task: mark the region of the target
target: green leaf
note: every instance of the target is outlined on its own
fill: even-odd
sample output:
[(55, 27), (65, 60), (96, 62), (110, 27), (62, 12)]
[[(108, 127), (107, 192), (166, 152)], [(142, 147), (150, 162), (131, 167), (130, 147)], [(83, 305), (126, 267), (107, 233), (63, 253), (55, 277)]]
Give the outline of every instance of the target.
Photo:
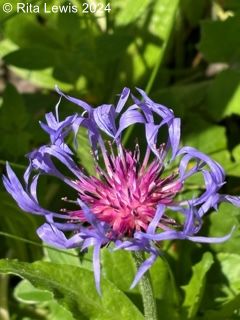
[[(4, 230), (4, 234), (0, 234), (0, 240), (3, 248), (3, 243), (5, 242), (11, 250), (11, 254), (15, 257), (25, 260), (34, 260), (42, 258), (42, 250), (39, 239), (36, 234), (35, 230), (37, 229), (38, 225), (38, 217), (22, 212), (6, 192), (0, 192), (0, 230)], [(36, 242), (39, 246), (30, 245), (13, 238), (7, 237), (6, 233), (9, 233), (11, 235), (32, 241)], [(1, 254), (6, 255), (6, 251)]]
[(54, 16), (48, 15), (48, 18), (46, 19), (49, 23), (40, 23), (35, 15), (27, 14), (24, 15), (18, 14), (6, 23), (4, 30), (5, 37), (11, 40), (17, 45), (22, 48), (44, 48), (42, 47), (56, 49), (61, 47), (64, 42), (60, 31), (54, 28), (52, 22), (50, 24), (51, 19), (55, 19)]
[(195, 26), (199, 24), (199, 21), (203, 16), (209, 5), (209, 1), (207, 0), (182, 0), (181, 3), (182, 11), (183, 9), (184, 13), (191, 24), (191, 25)]
[(229, 253), (219, 253), (218, 255), (217, 253), (217, 258), (221, 265), (221, 271), (228, 281), (228, 283), (224, 283), (229, 286), (229, 289), (231, 289), (231, 293), (229, 290), (229, 293), (233, 296), (238, 293), (240, 293), (240, 267), (239, 269), (240, 261), (240, 256), (239, 254)]
[(0, 43), (0, 57), (3, 58), (3, 56), (4, 56), (18, 49), (18, 46), (16, 45), (10, 40), (6, 38), (6, 39), (1, 40)]
[(236, 71), (232, 70), (226, 70), (217, 76), (210, 86), (207, 93), (206, 104), (206, 112), (216, 121), (220, 121), (225, 117), (234, 114), (240, 115), (239, 100), (240, 102), (240, 73)]
[(223, 3), (221, 3), (222, 7), (226, 10), (230, 10), (240, 13), (240, 2), (237, 0), (228, 0), (227, 2)]
[(21, 302), (29, 304), (34, 304), (48, 301), (53, 299), (53, 294), (47, 290), (43, 290), (37, 289), (27, 280), (22, 280), (22, 281), (18, 283), (14, 290), (14, 295), (16, 299), (20, 302)]
[(120, 12), (116, 19), (116, 24), (121, 26), (126, 25), (133, 22), (139, 17), (143, 14), (145, 14), (145, 12), (147, 9), (147, 8), (151, 1), (149, 0), (135, 0), (133, 6), (133, 1), (131, 0), (127, 0), (124, 5), (124, 6)]
[(213, 125), (210, 123), (205, 121), (198, 117), (198, 125), (197, 127), (195, 121), (190, 121), (190, 118), (194, 118), (198, 115), (192, 113), (189, 119), (184, 128), (184, 134), (183, 144), (191, 146), (196, 148), (207, 154), (214, 154), (227, 148), (227, 141), (225, 133), (225, 129), (223, 126)]
[(85, 129), (81, 127), (78, 132), (77, 137), (77, 156), (79, 160), (79, 161), (83, 167), (90, 175), (94, 175), (96, 174), (94, 161), (93, 159), (92, 152), (89, 140)]
[(16, 13), (16, 5), (18, 2), (17, 0), (13, 0), (9, 3), (11, 3), (13, 7), (13, 11), (10, 13), (5, 13), (2, 9), (3, 5), (7, 2), (4, 0), (0, 0), (0, 8), (1, 6), (0, 14), (0, 18), (1, 24), (6, 20), (10, 19), (12, 18), (12, 14)]
[(6, 87), (2, 97), (3, 98), (2, 105), (0, 111), (0, 130), (2, 130), (0, 149), (4, 154), (5, 157), (12, 157), (16, 158), (18, 155), (22, 155), (29, 151), (30, 135), (26, 128), (29, 120), (29, 116), (26, 109), (23, 98), (11, 84), (8, 84)]
[(185, 296), (182, 307), (183, 307), (183, 312), (185, 315), (187, 320), (188, 319), (193, 319), (195, 316), (197, 312), (203, 296), (205, 288), (206, 276), (207, 273), (211, 267), (213, 263), (213, 258), (211, 253), (210, 252), (206, 252), (203, 256), (201, 261), (195, 265), (192, 269), (193, 274), (191, 278), (189, 283), (183, 287), (184, 293), (185, 291)]
[(168, 264), (166, 260), (161, 257), (156, 260), (156, 261), (153, 265), (150, 270), (151, 281), (155, 299), (156, 297), (158, 312), (162, 320), (172, 320), (179, 319), (178, 309), (179, 299), (176, 285), (173, 273), (170, 269), (170, 265)]
[(238, 145), (233, 149), (232, 153), (234, 158), (236, 162), (240, 162), (240, 144)]
[(119, 289), (126, 293), (127, 295), (140, 310), (142, 310), (142, 299), (137, 285), (134, 289), (130, 289), (131, 284), (136, 274), (136, 266), (132, 256), (131, 252), (123, 250), (112, 251), (107, 248), (103, 249), (101, 254), (102, 260), (102, 271), (106, 278), (116, 285)]
[(130, 319), (143, 320), (143, 316), (124, 294), (111, 283), (109, 281), (102, 279), (102, 298), (97, 294), (93, 278), (93, 273), (85, 269), (74, 266), (62, 265), (45, 262), (36, 262), (32, 264), (25, 263), (12, 260), (0, 260), (0, 272), (15, 274), (30, 281), (36, 288), (46, 290), (53, 292), (55, 299), (72, 313), (76, 319), (99, 319), (97, 320)]
[(17, 75), (22, 78), (27, 80), (32, 83), (42, 88), (42, 89), (46, 89), (53, 90), (54, 86), (57, 85), (63, 90), (66, 91), (73, 89), (73, 84), (68, 84), (67, 81), (62, 81), (58, 79), (55, 79), (53, 75), (53, 67), (42, 70), (31, 70), (23, 69), (12, 66), (10, 66), (10, 70), (11, 70)]
[[(122, 250), (111, 252), (107, 249), (102, 250), (103, 271), (107, 278), (117, 286), (120, 290), (125, 291), (129, 291), (129, 289), (136, 273), (136, 268), (135, 263), (130, 252)], [(138, 293), (138, 289), (136, 287), (130, 291), (133, 292)]]
[(53, 250), (49, 247), (45, 247), (44, 250), (44, 254), (48, 262), (49, 261), (55, 263), (71, 265), (80, 266), (80, 259), (77, 254), (77, 250), (73, 249), (69, 249), (67, 250), (52, 248), (55, 250)]
[(220, 253), (216, 255), (217, 262), (209, 274), (209, 277), (207, 283), (207, 290), (209, 294), (206, 298), (205, 304), (208, 308), (204, 314), (204, 319), (211, 320), (219, 320), (232, 319), (235, 311), (239, 310), (240, 296), (240, 255), (231, 253)]
[(120, 29), (115, 31), (114, 35), (108, 34), (104, 34), (97, 37), (96, 42), (96, 51), (99, 58), (98, 57), (98, 62), (99, 64), (103, 63), (103, 62), (108, 64), (113, 61), (125, 54), (126, 51), (128, 46), (133, 38), (132, 36), (128, 35), (124, 29), (122, 30)]
[[(221, 305), (218, 309), (219, 310), (208, 310), (204, 315), (204, 319), (209, 320), (227, 320), (225, 319), (233, 320), (237, 320), (240, 318), (236, 316), (236, 319), (233, 315), (238, 313), (240, 302), (240, 293), (236, 295), (235, 294), (234, 298), (227, 301)], [(201, 317), (199, 317), (199, 320), (203, 318)]]
[[(156, 66), (160, 66), (164, 58), (167, 46), (169, 45), (170, 37), (174, 24), (177, 10), (179, 5), (179, 0), (158, 0), (152, 3), (151, 14), (147, 15), (147, 12), (144, 13), (140, 25), (139, 29), (134, 42), (129, 48), (129, 53), (132, 58), (132, 68), (135, 72), (131, 75), (133, 83), (137, 83), (142, 77), (146, 77), (147, 73), (147, 78), (146, 82), (151, 83), (153, 78), (149, 79), (149, 75)], [(129, 68), (129, 59), (127, 59), (127, 64), (125, 68)], [(131, 7), (135, 10), (135, 5)]]
[(25, 128), (29, 120), (29, 117), (27, 113), (23, 98), (18, 92), (13, 85), (9, 84), (8, 84), (5, 89), (4, 93), (3, 94), (3, 102), (2, 106), (0, 110), (0, 128), (7, 130), (11, 127), (15, 129), (15, 130), (19, 129), (21, 130)]
[(215, 154), (211, 155), (212, 156), (214, 160), (218, 161), (224, 168), (225, 171), (227, 175), (239, 177), (240, 175), (240, 163), (237, 161), (233, 161), (232, 156), (228, 150), (223, 150), (221, 151), (220, 151)]
[[(152, 97), (155, 101), (159, 101), (163, 104), (173, 109), (174, 113), (179, 116), (187, 117), (189, 113), (189, 110), (194, 110), (203, 104), (206, 96), (206, 92), (208, 88), (211, 81), (204, 81), (186, 85), (171, 86), (152, 93)], [(188, 122), (185, 124), (188, 125)]]
[(35, 304), (40, 307), (41, 306), (44, 311), (48, 310), (47, 319), (52, 320), (57, 320), (61, 319), (68, 320), (73, 320), (71, 313), (62, 306), (57, 303), (53, 298), (53, 294), (50, 292), (45, 290), (41, 290), (36, 288), (27, 280), (23, 280), (14, 288), (14, 296), (20, 303), (27, 304)]
[[(240, 209), (228, 203), (222, 203), (219, 207), (218, 211), (214, 211), (207, 218), (210, 223), (209, 232), (209, 236), (216, 237), (220, 237), (228, 234), (235, 225), (236, 229), (229, 240), (225, 242), (217, 244), (211, 244), (211, 249), (217, 252), (221, 252), (236, 253), (240, 254), (240, 247), (238, 242), (240, 234), (239, 230), (240, 216)], [(207, 225), (207, 220), (206, 223)]]
[[(206, 59), (210, 62), (225, 62), (229, 63), (238, 62), (240, 57), (240, 37), (235, 36), (240, 33), (240, 28), (239, 17), (237, 16), (235, 17), (231, 17), (224, 21), (203, 21), (201, 25), (201, 40), (199, 46), (200, 51), (201, 51)], [(223, 38), (224, 40), (224, 46), (223, 43)]]
[(42, 48), (22, 48), (24, 49), (19, 49), (10, 53), (3, 57), (3, 59), (7, 64), (15, 66), (21, 68), (32, 70), (45, 69), (54, 65), (55, 65), (56, 59), (57, 57), (54, 50), (50, 49)]
[(64, 308), (64, 307), (60, 305), (54, 300), (50, 302), (47, 305), (50, 310), (50, 314), (48, 316), (48, 320), (57, 320), (61, 319), (68, 320), (74, 320), (74, 319), (69, 311)]

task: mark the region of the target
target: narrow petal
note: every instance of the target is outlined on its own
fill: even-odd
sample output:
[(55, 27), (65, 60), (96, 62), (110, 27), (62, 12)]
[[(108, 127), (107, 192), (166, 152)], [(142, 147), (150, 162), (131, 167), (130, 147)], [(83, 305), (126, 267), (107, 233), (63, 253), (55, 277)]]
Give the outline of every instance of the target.
[(180, 139), (180, 126), (181, 122), (180, 118), (174, 118), (169, 127), (169, 137), (172, 153), (171, 162), (175, 158), (179, 147)]
[(139, 268), (135, 277), (131, 285), (130, 289), (134, 288), (140, 280), (144, 273), (148, 271), (149, 269), (153, 264), (156, 260), (158, 255), (153, 253), (149, 258), (145, 260)]
[(79, 106), (90, 113), (91, 113), (93, 109), (92, 106), (91, 106), (87, 103), (82, 100), (78, 99), (75, 98), (65, 94), (56, 86), (55, 89), (59, 95), (63, 96), (65, 98), (71, 102)]
[(161, 219), (163, 215), (165, 210), (165, 206), (163, 205), (158, 205), (155, 215), (148, 227), (147, 232), (149, 234), (154, 234), (158, 224)]
[(120, 96), (119, 100), (116, 107), (116, 113), (120, 113), (122, 110), (128, 98), (130, 93), (130, 89), (126, 87), (125, 87), (122, 92)]
[(170, 240), (179, 239), (183, 239), (186, 237), (183, 232), (173, 230), (170, 230), (159, 233), (152, 234), (140, 232), (137, 233), (137, 231), (134, 236), (135, 236), (136, 239), (146, 239), (156, 241)]
[(229, 202), (234, 205), (238, 207), (240, 207), (240, 196), (224, 195), (220, 195), (220, 201), (225, 202)]
[(205, 243), (221, 243), (226, 241), (230, 239), (234, 230), (235, 230), (235, 227), (233, 227), (230, 233), (224, 236), (220, 237), (211, 237), (193, 236), (188, 236), (187, 239), (194, 242)]
[(101, 242), (99, 242), (94, 246), (93, 255), (93, 266), (95, 282), (97, 291), (98, 291), (99, 295), (101, 295), (100, 280), (100, 256)]

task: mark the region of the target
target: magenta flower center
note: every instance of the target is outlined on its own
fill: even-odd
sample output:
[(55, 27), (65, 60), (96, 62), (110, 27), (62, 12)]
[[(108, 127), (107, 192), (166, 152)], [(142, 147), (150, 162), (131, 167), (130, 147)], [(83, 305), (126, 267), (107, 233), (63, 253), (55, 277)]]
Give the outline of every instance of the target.
[[(153, 160), (148, 166), (147, 164), (149, 159), (150, 151), (148, 150), (143, 161), (142, 166), (139, 162), (139, 150), (136, 148), (134, 153), (127, 151), (123, 151), (121, 156), (116, 156), (112, 155), (105, 158), (106, 171), (103, 171), (98, 165), (97, 170), (101, 176), (98, 178), (93, 176), (81, 178), (78, 182), (80, 199), (86, 203), (99, 220), (108, 223), (117, 234), (126, 235), (130, 235), (135, 231), (146, 230), (149, 224), (153, 218), (158, 204), (172, 204), (176, 194), (182, 187), (182, 183), (177, 179), (175, 174), (162, 178), (161, 175), (163, 170), (162, 163), (158, 160)], [(168, 229), (167, 225), (171, 223), (173, 220), (164, 215), (158, 226), (164, 230)], [(84, 213), (80, 210), (71, 213), (72, 218), (77, 218), (84, 221)]]

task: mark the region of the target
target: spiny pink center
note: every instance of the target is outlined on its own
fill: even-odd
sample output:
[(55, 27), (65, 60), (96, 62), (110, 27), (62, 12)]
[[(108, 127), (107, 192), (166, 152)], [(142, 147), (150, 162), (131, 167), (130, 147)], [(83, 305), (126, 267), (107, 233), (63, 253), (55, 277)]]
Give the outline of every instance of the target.
[[(112, 155), (105, 158), (106, 172), (102, 171), (98, 166), (97, 170), (101, 174), (101, 178), (93, 177), (94, 176), (81, 178), (77, 183), (79, 187), (79, 195), (82, 201), (86, 203), (99, 220), (107, 223), (112, 226), (114, 232), (123, 235), (130, 235), (136, 230), (146, 230), (149, 224), (155, 215), (158, 204), (172, 204), (176, 194), (182, 187), (182, 183), (176, 179), (176, 175), (171, 175), (161, 179), (162, 165), (159, 160), (154, 160), (147, 166), (150, 152), (148, 149), (142, 165), (139, 164), (139, 151), (135, 152), (123, 151), (121, 156), (116, 156)], [(164, 216), (158, 226), (166, 230), (166, 225), (172, 222), (170, 218)], [(72, 212), (71, 216), (84, 221), (84, 216), (81, 210)]]

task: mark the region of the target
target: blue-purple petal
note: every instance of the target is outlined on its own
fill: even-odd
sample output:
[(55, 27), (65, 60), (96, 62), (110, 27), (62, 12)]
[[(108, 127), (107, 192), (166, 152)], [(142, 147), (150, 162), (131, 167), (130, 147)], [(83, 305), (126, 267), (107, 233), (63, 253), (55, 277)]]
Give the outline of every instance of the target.
[(125, 87), (122, 92), (120, 96), (119, 100), (116, 107), (116, 113), (120, 113), (122, 110), (128, 98), (130, 93), (130, 89), (126, 87)]
[(79, 234), (77, 234), (68, 239), (66, 237), (64, 233), (54, 226), (56, 225), (45, 223), (37, 229), (37, 233), (40, 238), (46, 243), (55, 247), (63, 249), (75, 248), (80, 246), (83, 241), (83, 240)]
[(131, 285), (130, 289), (134, 288), (140, 280), (144, 274), (145, 273), (148, 271), (156, 260), (158, 256), (158, 254), (154, 252), (154, 253), (151, 254), (149, 258), (144, 261), (139, 268), (135, 277)]
[(115, 121), (116, 114), (115, 109), (113, 105), (109, 105), (105, 104), (98, 107), (93, 111), (93, 116), (96, 123), (99, 128), (106, 133), (111, 137), (114, 138), (117, 130), (116, 128)]
[(69, 101), (79, 106), (90, 113), (91, 113), (93, 109), (91, 105), (90, 105), (84, 101), (70, 96), (65, 94), (56, 86), (55, 88), (58, 94), (62, 96), (68, 100)]

